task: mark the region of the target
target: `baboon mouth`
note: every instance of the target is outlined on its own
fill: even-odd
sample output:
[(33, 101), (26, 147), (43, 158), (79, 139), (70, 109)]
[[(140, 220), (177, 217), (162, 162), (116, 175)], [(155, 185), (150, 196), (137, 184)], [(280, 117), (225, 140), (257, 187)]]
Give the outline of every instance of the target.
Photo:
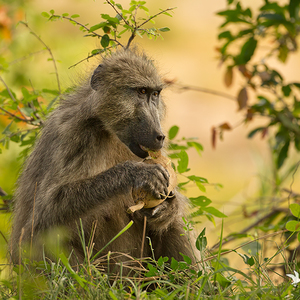
[(146, 152), (150, 152), (155, 150), (151, 150), (151, 149), (146, 147), (142, 145), (139, 145), (142, 150)]
[(157, 154), (160, 149), (151, 149), (146, 147), (142, 145), (139, 145), (142, 150), (146, 152), (150, 155), (150, 153), (153, 153), (155, 155), (156, 152)]

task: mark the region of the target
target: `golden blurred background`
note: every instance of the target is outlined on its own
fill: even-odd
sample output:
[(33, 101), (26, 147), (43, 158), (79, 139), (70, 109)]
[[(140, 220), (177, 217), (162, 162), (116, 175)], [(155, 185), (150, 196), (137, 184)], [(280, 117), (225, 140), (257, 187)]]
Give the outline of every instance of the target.
[[(168, 109), (165, 125), (166, 130), (175, 125), (180, 127), (179, 137), (198, 137), (205, 150), (200, 158), (194, 150), (189, 151), (191, 173), (208, 179), (209, 183), (221, 183), (224, 187), (218, 190), (212, 185), (207, 187), (206, 196), (213, 201), (212, 205), (230, 217), (224, 219), (224, 235), (241, 230), (248, 223), (253, 222), (253, 218), (246, 219), (241, 207), (251, 210), (251, 205), (257, 205), (256, 200), (262, 189), (262, 179), (268, 182), (268, 177), (272, 172), (272, 162), (267, 138), (261, 139), (259, 134), (249, 141), (247, 134), (258, 125), (259, 121), (246, 126), (239, 125), (242, 119), (242, 113), (237, 111), (237, 104), (232, 100), (210, 94), (194, 91), (178, 92), (170, 90), (164, 94)], [(145, 37), (136, 39), (136, 44), (155, 60), (165, 78), (174, 79), (183, 84), (205, 88), (236, 96), (243, 83), (239, 74), (235, 74), (234, 83), (229, 89), (224, 86), (224, 77), (225, 69), (220, 63), (216, 49), (218, 45), (217, 35), (222, 19), (215, 13), (226, 8), (226, 0), (203, 1), (195, 0), (151, 0), (146, 4), (153, 15), (160, 8), (176, 7), (173, 17), (161, 16), (156, 20), (156, 27), (169, 27), (171, 31), (163, 34), (164, 40), (149, 40)], [(99, 46), (99, 40), (83, 37), (83, 33), (76, 27), (66, 21), (49, 22), (40, 14), (44, 11), (48, 12), (52, 9), (58, 14), (66, 13), (79, 15), (78, 22), (92, 25), (100, 22), (100, 14), (105, 13), (113, 14), (111, 7), (98, 0), (27, 0), (21, 5), (16, 1), (0, 2), (0, 7), (9, 11), (11, 5), (18, 6), (11, 21), (25, 20), (31, 28), (51, 49), (58, 64), (61, 83), (65, 89), (86, 72), (95, 61), (85, 62), (73, 68), (68, 68), (86, 57), (89, 52)], [(16, 76), (36, 88), (54, 88), (56, 83), (51, 61), (46, 61), (49, 55), (44, 51), (26, 59), (15, 62), (10, 73), (2, 75), (11, 86)], [(2, 50), (8, 52), (11, 61), (17, 60), (30, 53), (44, 49), (23, 25), (19, 25), (13, 32), (14, 45)], [(12, 192), (20, 165), (16, 160), (19, 149), (12, 144), (9, 151), (4, 150), (0, 157), (0, 186), (8, 192)], [(287, 81), (299, 81), (300, 73), (300, 56), (295, 54), (291, 56), (286, 64), (276, 63), (276, 67), (285, 77)], [(215, 150), (211, 145), (211, 128), (217, 126), (227, 121), (234, 129), (225, 133), (223, 141), (218, 141)], [(203, 218), (200, 228), (207, 226), (208, 244), (212, 245), (217, 242), (220, 235), (220, 220), (216, 220), (217, 227)], [(300, 178), (298, 170), (294, 179), (293, 190), (300, 192)], [(203, 193), (192, 185), (188, 191), (188, 196), (197, 196)], [(1, 214), (0, 228), (9, 228), (8, 218)], [(253, 8), (263, 2), (261, 0), (250, 1)], [(299, 156), (291, 152), (292, 162), (299, 160)], [(125, 8), (130, 1), (118, 0)], [(293, 180), (289, 179), (286, 184), (290, 185)], [(249, 1), (245, 1), (244, 5), (249, 5)]]

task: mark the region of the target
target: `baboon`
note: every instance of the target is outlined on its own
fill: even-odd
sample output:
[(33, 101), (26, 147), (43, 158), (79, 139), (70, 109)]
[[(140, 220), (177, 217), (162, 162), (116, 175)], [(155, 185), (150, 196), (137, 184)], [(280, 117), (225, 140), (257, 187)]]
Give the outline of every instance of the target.
[(146, 238), (143, 256), (152, 256), (153, 250), (156, 260), (161, 256), (182, 260), (180, 253), (193, 257), (188, 239), (184, 234), (182, 218), (186, 208), (186, 199), (176, 189), (171, 197), (155, 208), (143, 209), (132, 214), (126, 212), (128, 208), (133, 205), (132, 190), (141, 188), (158, 199), (167, 193), (169, 174), (162, 166), (155, 164), (147, 164), (142, 161), (148, 155), (148, 150), (156, 151), (165, 148), (165, 136), (160, 126), (165, 114), (165, 106), (161, 94), (164, 84), (153, 62), (144, 54), (135, 49), (118, 51), (104, 58), (101, 63), (87, 80), (64, 98), (46, 121), (34, 148), (27, 160), (19, 179), (15, 195), (15, 204), (11, 239), (12, 261), (18, 264), (20, 251), (18, 245), (30, 242), (37, 256), (48, 250), (42, 248), (43, 234), (56, 227), (63, 227), (67, 233), (68, 239), (67, 245), (79, 262), (84, 261), (84, 251), (78, 228), (81, 221), (86, 241), (90, 238), (94, 226), (95, 231), (93, 235), (94, 253), (103, 248), (130, 220), (134, 221), (132, 227), (110, 244), (104, 251), (121, 251), (140, 258), (144, 216), (147, 216), (146, 235), (151, 239), (152, 250)]

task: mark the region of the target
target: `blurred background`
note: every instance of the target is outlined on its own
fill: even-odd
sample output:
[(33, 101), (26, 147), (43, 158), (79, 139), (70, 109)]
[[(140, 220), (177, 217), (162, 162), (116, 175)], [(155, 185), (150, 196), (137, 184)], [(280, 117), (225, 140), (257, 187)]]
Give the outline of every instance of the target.
[[(173, 125), (180, 126), (179, 137), (196, 137), (205, 149), (200, 158), (194, 149), (189, 151), (191, 173), (208, 179), (211, 184), (207, 186), (206, 196), (213, 201), (213, 205), (228, 216), (224, 221), (224, 235), (238, 231), (255, 220), (255, 216), (250, 217), (246, 214), (255, 206), (259, 207), (258, 199), (264, 194), (271, 184), (270, 179), (273, 171), (272, 158), (267, 138), (263, 139), (258, 135), (251, 139), (247, 139), (247, 133), (258, 126), (259, 120), (246, 126), (240, 123), (243, 116), (238, 110), (236, 101), (208, 93), (193, 91), (178, 92), (174, 90), (167, 90), (164, 95), (168, 108), (168, 112), (164, 126), (167, 131)], [(58, 63), (58, 70), (63, 88), (72, 85), (77, 78), (86, 74), (95, 64), (95, 58), (74, 67), (70, 67), (86, 57), (90, 51), (99, 46), (99, 40), (83, 37), (83, 33), (66, 20), (62, 21), (50, 22), (40, 14), (44, 11), (48, 12), (52, 9), (58, 14), (66, 13), (81, 15), (77, 20), (83, 24), (96, 24), (100, 22), (100, 14), (105, 13), (113, 14), (110, 6), (98, 0), (6, 0), (0, 0), (0, 10), (1, 54), (5, 54), (9, 62), (13, 62), (9, 73), (3, 74), (5, 80), (10, 87), (22, 85), (37, 88), (55, 88), (56, 82), (52, 62), (47, 60), (49, 56), (42, 44), (37, 41), (26, 27), (20, 24), (17, 26), (18, 21), (26, 21), (30, 27), (44, 42), (51, 50)], [(153, 14), (161, 8), (176, 7), (173, 17), (161, 16), (155, 20), (157, 27), (168, 27), (172, 30), (163, 34), (164, 39), (151, 40), (136, 38), (136, 44), (155, 60), (163, 76), (168, 79), (187, 85), (204, 88), (236, 96), (242, 84), (239, 80), (239, 74), (235, 74), (234, 84), (228, 90), (224, 83), (225, 69), (220, 62), (216, 49), (219, 43), (217, 39), (218, 29), (222, 21), (215, 13), (226, 8), (226, 0), (203, 1), (193, 0), (167, 0), (161, 1), (151, 0), (146, 5)], [(13, 191), (21, 162), (16, 159), (20, 149), (11, 143), (9, 151), (4, 149), (0, 157), (0, 185), (8, 194)], [(295, 54), (284, 64), (277, 63), (277, 67), (288, 81), (298, 81), (300, 76), (300, 56)], [(217, 242), (220, 235), (220, 219), (216, 219), (216, 226), (203, 218), (199, 228), (207, 227), (208, 245), (212, 246)], [(223, 141), (218, 140), (215, 150), (212, 146), (212, 128), (227, 121), (234, 129), (224, 133)], [(286, 180), (287, 188), (293, 183), (293, 191), (300, 192), (299, 170), (294, 177)], [(8, 214), (0, 214), (0, 230), (7, 233), (10, 225)], [(195, 197), (202, 194), (196, 186), (190, 186), (186, 195)], [(1, 133), (9, 121), (0, 116)], [(299, 155), (290, 153), (291, 164), (299, 160)], [(251, 1), (251, 6), (261, 5), (262, 1)], [(129, 1), (118, 0), (124, 7), (128, 6)], [(213, 183), (222, 183), (223, 188), (216, 189)], [(288, 163), (281, 172), (288, 168)]]

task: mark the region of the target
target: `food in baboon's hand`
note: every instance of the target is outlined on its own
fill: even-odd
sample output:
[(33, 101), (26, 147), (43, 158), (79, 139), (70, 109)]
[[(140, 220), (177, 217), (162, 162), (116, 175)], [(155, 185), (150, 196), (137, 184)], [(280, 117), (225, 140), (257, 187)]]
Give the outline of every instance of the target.
[(177, 182), (177, 177), (175, 172), (172, 166), (170, 159), (162, 155), (160, 150), (156, 152), (152, 151), (149, 151), (150, 158), (146, 158), (143, 162), (150, 164), (159, 164), (163, 166), (168, 172), (170, 176), (169, 178), (168, 195), (161, 195), (161, 199), (156, 199), (150, 194), (141, 189), (133, 190), (132, 195), (136, 205), (132, 206), (128, 208), (128, 213), (132, 213), (143, 208), (152, 208), (157, 206), (167, 199), (169, 197), (174, 193), (172, 193), (176, 186)]

